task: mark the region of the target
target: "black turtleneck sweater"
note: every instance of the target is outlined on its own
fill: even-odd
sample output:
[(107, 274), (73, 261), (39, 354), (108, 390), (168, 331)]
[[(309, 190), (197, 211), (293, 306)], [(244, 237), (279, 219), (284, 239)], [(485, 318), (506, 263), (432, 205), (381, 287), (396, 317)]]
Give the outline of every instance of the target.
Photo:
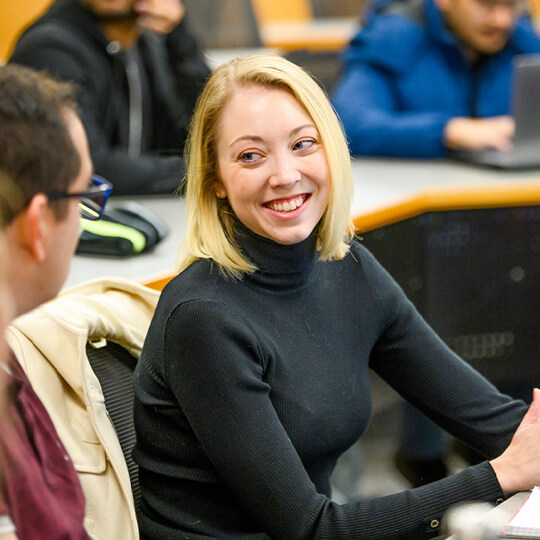
[(174, 279), (163, 291), (135, 375), (135, 413), (137, 440), (134, 456), (139, 465), (143, 497), (140, 523), (142, 538), (163, 539), (235, 538), (342, 539), (428, 538), (437, 534), (437, 522), (448, 507), (461, 500), (494, 500), (503, 495), (488, 461), (431, 485), (382, 498), (340, 505), (329, 500), (329, 479), (338, 457), (363, 434), (370, 418), (371, 404), (368, 370), (373, 369), (407, 399), (448, 430), (490, 457), (498, 455), (507, 445), (525, 411), (525, 405), (503, 395), (456, 356), (433, 333), (389, 275), (357, 241), (342, 261), (318, 262), (314, 236), (297, 245), (279, 245), (239, 226), (237, 237), (242, 248), (260, 270), (240, 280), (227, 279), (211, 260), (199, 260)]

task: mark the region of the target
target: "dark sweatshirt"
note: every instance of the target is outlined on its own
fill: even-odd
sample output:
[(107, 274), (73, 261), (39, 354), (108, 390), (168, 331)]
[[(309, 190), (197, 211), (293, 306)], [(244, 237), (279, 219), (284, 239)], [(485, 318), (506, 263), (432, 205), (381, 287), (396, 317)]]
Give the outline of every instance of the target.
[[(48, 72), (57, 78), (75, 83), (80, 114), (88, 136), (91, 154), (96, 172), (111, 181), (114, 187), (113, 195), (159, 193), (172, 193), (179, 185), (184, 169), (182, 154), (188, 125), (197, 98), (209, 73), (202, 53), (184, 20), (166, 37), (147, 31), (143, 32), (131, 57), (137, 64), (139, 74), (129, 86), (127, 73), (128, 53), (106, 39), (95, 16), (76, 0), (56, 0), (50, 9), (22, 34), (9, 61)], [(130, 145), (130, 130), (137, 130), (137, 123), (142, 119), (141, 145)]]

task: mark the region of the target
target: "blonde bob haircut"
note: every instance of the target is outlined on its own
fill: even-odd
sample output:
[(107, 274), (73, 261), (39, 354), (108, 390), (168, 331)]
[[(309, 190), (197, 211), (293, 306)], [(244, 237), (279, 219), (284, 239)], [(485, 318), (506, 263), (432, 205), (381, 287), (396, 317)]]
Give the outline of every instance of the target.
[(236, 277), (256, 269), (252, 263), (241, 252), (234, 239), (234, 217), (226, 199), (219, 199), (216, 194), (219, 178), (217, 155), (217, 142), (222, 114), (233, 93), (238, 89), (254, 85), (285, 90), (291, 93), (308, 113), (318, 130), (328, 163), (330, 175), (330, 191), (328, 205), (319, 224), (317, 249), (321, 260), (341, 259), (347, 254), (353, 229), (350, 219), (350, 207), (353, 189), (353, 183), (349, 152), (341, 126), (325, 93), (313, 79), (298, 66), (280, 57), (268, 55), (254, 55), (235, 59), (217, 68), (212, 74), (198, 100), (190, 128), (186, 149), (185, 202), (186, 206), (187, 230), (180, 246), (177, 261), (177, 271), (181, 272), (197, 259), (211, 258), (226, 273)]

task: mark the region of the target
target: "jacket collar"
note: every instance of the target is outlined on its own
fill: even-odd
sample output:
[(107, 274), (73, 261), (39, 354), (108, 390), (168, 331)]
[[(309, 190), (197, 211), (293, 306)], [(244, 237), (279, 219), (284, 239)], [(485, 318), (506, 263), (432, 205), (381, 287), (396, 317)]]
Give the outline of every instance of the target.
[(97, 19), (92, 11), (82, 5), (79, 0), (56, 0), (49, 9), (32, 27), (51, 22), (59, 22), (72, 28), (80, 37), (85, 36), (98, 44), (103, 48), (107, 48), (108, 42), (100, 27)]
[[(159, 293), (128, 280), (116, 279), (102, 279), (86, 283), (63, 292), (60, 297), (16, 319), (8, 330), (8, 339), (20, 363), (27, 371), (33, 369), (29, 345), (51, 363), (61, 376), (80, 398), (91, 403), (95, 399), (103, 399), (101, 394), (93, 388), (84, 388), (87, 382), (95, 379), (86, 356), (86, 344), (89, 339), (104, 339), (113, 341), (125, 347), (135, 356), (139, 356), (149, 324), (159, 297)], [(130, 316), (124, 317), (127, 312)]]

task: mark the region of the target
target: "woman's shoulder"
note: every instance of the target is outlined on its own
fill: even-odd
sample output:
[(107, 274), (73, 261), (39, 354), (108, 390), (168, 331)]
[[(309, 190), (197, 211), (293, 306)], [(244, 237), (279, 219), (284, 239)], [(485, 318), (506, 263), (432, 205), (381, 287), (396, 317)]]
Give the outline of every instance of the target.
[(354, 271), (361, 274), (365, 279), (373, 291), (375, 295), (382, 299), (389, 296), (393, 296), (397, 293), (401, 296), (401, 290), (398, 284), (390, 274), (363, 243), (360, 238), (355, 238), (351, 243), (349, 252), (344, 261), (350, 266), (354, 266)]
[(365, 270), (371, 269), (373, 271), (377, 272), (378, 270), (382, 270), (382, 267), (368, 248), (362, 243), (362, 239), (356, 236), (351, 242), (349, 252), (345, 259), (352, 263), (360, 266)]
[(216, 263), (209, 259), (201, 259), (194, 262), (169, 282), (163, 290), (157, 308), (171, 313), (179, 306), (188, 303), (192, 304), (215, 301), (217, 303), (222, 303), (222, 299), (230, 294), (230, 291), (237, 287), (239, 282), (226, 274)]

